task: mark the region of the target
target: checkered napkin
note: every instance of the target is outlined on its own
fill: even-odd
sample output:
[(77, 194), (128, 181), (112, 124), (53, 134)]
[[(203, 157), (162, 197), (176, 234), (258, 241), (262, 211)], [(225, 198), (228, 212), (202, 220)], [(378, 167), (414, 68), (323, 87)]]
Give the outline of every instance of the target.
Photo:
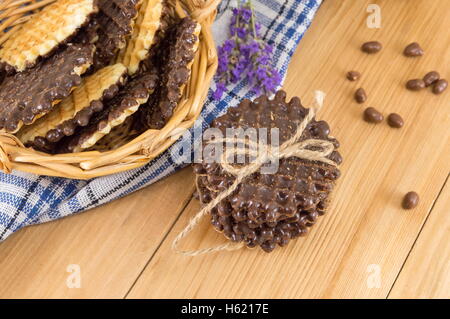
[[(6, 239), (9, 235), (25, 226), (46, 222), (90, 209), (122, 197), (153, 183), (176, 171), (187, 164), (181, 164), (177, 154), (181, 143), (177, 142), (167, 151), (143, 167), (126, 172), (85, 181), (41, 176), (15, 171), (11, 175), (0, 173), (0, 241)], [(256, 13), (257, 19), (262, 25), (261, 33), (266, 41), (274, 46), (274, 63), (284, 78), (289, 61), (303, 35), (309, 26), (322, 0), (252, 0)], [(209, 96), (201, 116), (201, 123), (203, 130), (215, 118), (225, 112), (228, 106), (236, 106), (241, 99), (254, 97), (243, 81), (234, 85), (230, 85), (220, 102), (215, 101)], [(236, 0), (223, 0), (219, 7), (217, 20), (213, 26), (214, 36), (217, 44), (221, 44), (227, 36), (228, 24), (230, 20), (232, 7), (236, 7)]]

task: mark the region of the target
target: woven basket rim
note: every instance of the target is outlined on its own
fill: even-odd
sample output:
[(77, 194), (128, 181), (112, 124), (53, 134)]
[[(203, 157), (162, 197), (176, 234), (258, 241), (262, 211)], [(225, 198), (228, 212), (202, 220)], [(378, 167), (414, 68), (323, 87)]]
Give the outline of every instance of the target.
[[(208, 93), (209, 87), (217, 68), (217, 53), (210, 28), (216, 16), (216, 9), (221, 0), (167, 0), (178, 16), (182, 17), (188, 15), (201, 24), (201, 29), (199, 46), (192, 65), (190, 80), (185, 89), (181, 100), (168, 123), (160, 130), (148, 130), (124, 145), (114, 150), (104, 152), (92, 151), (66, 154), (52, 155), (37, 151), (31, 148), (26, 148), (14, 135), (4, 132), (0, 132), (0, 169), (7, 173), (17, 170), (42, 175), (62, 177), (76, 179), (86, 179), (118, 173), (143, 166), (169, 148), (182, 134), (185, 130), (190, 128), (199, 116)], [(4, 42), (16, 29), (22, 23), (28, 20), (35, 11), (58, 0), (27, 1), (23, 0), (5, 0), (0, 6), (0, 30), (5, 34), (0, 39), (0, 44)]]

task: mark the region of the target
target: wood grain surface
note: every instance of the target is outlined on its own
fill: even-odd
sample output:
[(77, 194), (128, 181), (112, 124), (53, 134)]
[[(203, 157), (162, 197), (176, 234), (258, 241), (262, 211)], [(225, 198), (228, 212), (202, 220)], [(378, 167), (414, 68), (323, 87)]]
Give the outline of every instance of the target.
[(407, 259), (405, 264), (388, 298), (449, 298), (450, 286), (450, 220), (449, 216), (450, 198), (450, 182), (447, 180), (446, 184), (441, 192), (433, 210), (423, 228)]
[[(47, 224), (26, 228), (0, 244), (0, 297), (55, 297), (70, 298), (96, 297), (137, 298), (239, 298), (450, 298), (450, 187), (448, 179), (450, 168), (450, 90), (436, 96), (428, 89), (417, 92), (405, 90), (407, 79), (420, 78), (429, 71), (438, 70), (443, 77), (450, 78), (450, 2), (446, 0), (347, 1), (327, 0), (322, 6), (292, 59), (285, 85), (289, 96), (300, 96), (306, 106), (312, 102), (312, 91), (319, 88), (327, 93), (326, 105), (318, 116), (330, 124), (334, 136), (340, 140), (343, 158), (342, 176), (337, 185), (329, 211), (311, 230), (308, 236), (291, 242), (287, 247), (267, 254), (257, 249), (218, 253), (196, 257), (179, 256), (171, 250), (171, 241), (199, 209), (199, 202), (193, 198), (193, 175), (189, 168), (132, 195), (88, 212)], [(183, 244), (184, 248), (196, 248), (223, 243), (225, 239), (205, 221)], [(386, 116), (392, 112), (401, 114), (406, 124), (402, 129), (391, 129), (385, 122), (375, 125), (362, 121), (362, 112), (366, 106), (374, 106)], [(371, 29), (366, 26), (367, 7), (372, 2), (381, 7), (381, 29)], [(420, 204), (414, 210), (403, 210), (400, 206), (403, 194), (411, 190), (420, 193)], [(420, 42), (426, 54), (418, 58), (407, 58), (402, 55), (403, 47), (414, 41)], [(374, 56), (360, 52), (361, 43), (378, 39), (383, 45), (383, 50)], [(81, 273), (81, 288), (67, 288), (70, 265), (78, 265)], [(353, 101), (353, 92), (362, 86), (369, 95), (364, 106)], [(356, 82), (346, 80), (345, 75), (350, 69), (362, 72), (362, 78)]]

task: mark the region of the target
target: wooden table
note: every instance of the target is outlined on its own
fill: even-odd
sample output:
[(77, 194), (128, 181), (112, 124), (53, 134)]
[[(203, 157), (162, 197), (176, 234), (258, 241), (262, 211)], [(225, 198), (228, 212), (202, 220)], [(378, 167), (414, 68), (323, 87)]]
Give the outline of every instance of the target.
[[(218, 253), (194, 258), (176, 255), (170, 248), (173, 238), (199, 209), (199, 203), (191, 197), (194, 189), (192, 172), (189, 168), (132, 195), (89, 212), (47, 224), (26, 228), (0, 244), (0, 297), (33, 297), (198, 298), (235, 297), (288, 298), (353, 298), (450, 297), (450, 183), (448, 179), (450, 168), (450, 89), (439, 97), (426, 90), (418, 92), (407, 91), (403, 86), (408, 79), (421, 77), (430, 70), (437, 70), (445, 77), (450, 78), (450, 42), (448, 31), (450, 27), (450, 4), (448, 0), (345, 1), (327, 0), (323, 5), (292, 60), (285, 86), (290, 96), (301, 95), (305, 104), (311, 103), (313, 89), (321, 89), (328, 93), (325, 109), (318, 115), (330, 123), (333, 135), (341, 141), (344, 160), (342, 172), (330, 210), (306, 236), (269, 255), (257, 249)], [(406, 124), (402, 129), (392, 129), (386, 123), (372, 125), (362, 121), (363, 106), (353, 102), (353, 93), (361, 85), (368, 93), (367, 106), (374, 106), (385, 114), (396, 112), (402, 115)], [(223, 238), (205, 222), (189, 239), (187, 245), (192, 248), (223, 242)], [(382, 28), (370, 30), (366, 25), (368, 3), (378, 3), (382, 11)], [(403, 210), (400, 206), (402, 195), (411, 190), (417, 191), (422, 199), (415, 210)], [(413, 40), (419, 42), (427, 52), (421, 58), (406, 58), (401, 54), (404, 47)], [(370, 40), (380, 40), (384, 47), (380, 53), (368, 56), (359, 50), (361, 43)], [(361, 71), (362, 77), (357, 83), (345, 80), (345, 73), (352, 69)], [(73, 273), (73, 269), (80, 271), (80, 288), (69, 288)]]

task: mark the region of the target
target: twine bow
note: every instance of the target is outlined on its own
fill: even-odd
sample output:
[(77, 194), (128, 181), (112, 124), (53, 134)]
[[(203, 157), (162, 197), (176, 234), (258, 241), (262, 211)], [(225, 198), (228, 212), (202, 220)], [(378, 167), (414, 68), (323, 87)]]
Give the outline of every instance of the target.
[[(325, 94), (320, 91), (315, 91), (315, 97), (316, 107), (310, 108), (308, 114), (298, 126), (295, 135), (285, 142), (278, 148), (274, 148), (269, 145), (263, 145), (247, 140), (229, 138), (215, 139), (212, 143), (237, 142), (245, 146), (239, 149), (233, 148), (232, 152), (228, 152), (222, 155), (220, 164), (223, 170), (236, 177), (233, 184), (227, 189), (220, 193), (206, 205), (192, 218), (187, 226), (177, 235), (172, 244), (172, 249), (181, 254), (188, 256), (195, 256), (208, 253), (225, 250), (234, 250), (242, 248), (245, 244), (242, 242), (238, 243), (230, 242), (213, 247), (194, 250), (178, 250), (179, 242), (191, 232), (205, 216), (223, 200), (233, 193), (245, 178), (257, 171), (266, 163), (275, 159), (294, 157), (312, 161), (319, 161), (334, 166), (337, 164), (326, 157), (334, 151), (334, 146), (331, 142), (326, 140), (310, 139), (303, 141), (299, 141), (304, 131), (317, 112), (323, 105)], [(233, 166), (228, 162), (226, 157), (230, 155), (238, 155), (244, 153), (250, 155), (256, 155), (255, 160), (250, 164), (240, 167)]]

